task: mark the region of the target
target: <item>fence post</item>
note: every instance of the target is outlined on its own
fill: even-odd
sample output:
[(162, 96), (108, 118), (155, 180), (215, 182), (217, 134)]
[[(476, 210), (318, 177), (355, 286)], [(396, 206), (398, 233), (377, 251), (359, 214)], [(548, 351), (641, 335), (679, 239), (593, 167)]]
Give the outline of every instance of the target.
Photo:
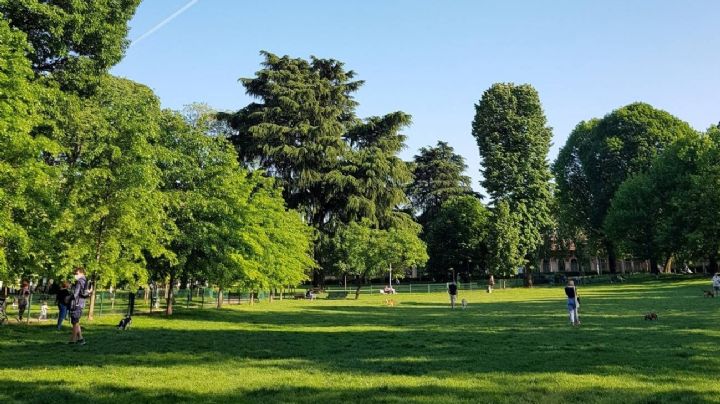
[(34, 294), (31, 293), (28, 299), (27, 312), (27, 324), (29, 324), (31, 315), (31, 311), (32, 301)]

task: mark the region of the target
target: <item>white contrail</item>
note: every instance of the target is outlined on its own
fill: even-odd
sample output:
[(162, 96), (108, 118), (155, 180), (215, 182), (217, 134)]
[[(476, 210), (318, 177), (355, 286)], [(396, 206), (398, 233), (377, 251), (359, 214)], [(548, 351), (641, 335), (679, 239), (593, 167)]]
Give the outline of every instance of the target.
[(162, 27), (170, 22), (191, 7), (200, 0), (191, 0), (186, 4), (182, 7), (144, 33), (132, 42), (129, 46), (132, 46), (151, 35)]

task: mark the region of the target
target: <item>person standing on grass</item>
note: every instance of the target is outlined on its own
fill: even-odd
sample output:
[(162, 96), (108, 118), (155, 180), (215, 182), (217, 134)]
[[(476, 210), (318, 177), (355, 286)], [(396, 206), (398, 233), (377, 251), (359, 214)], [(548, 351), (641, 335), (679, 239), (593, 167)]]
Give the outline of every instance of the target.
[(22, 283), (20, 291), (18, 295), (18, 315), (17, 320), (22, 322), (24, 313), (28, 305), (30, 296), (30, 290), (28, 281), (24, 280)]
[(720, 293), (720, 272), (716, 272), (713, 277), (712, 280), (714, 296), (717, 297)]
[(70, 300), (71, 293), (69, 289), (69, 283), (65, 280), (61, 282), (61, 286), (56, 295), (56, 302), (59, 312), (57, 324), (57, 328), (59, 331), (62, 329), (62, 325), (63, 321), (67, 319), (69, 309), (67, 304)]
[(571, 325), (575, 326), (580, 324), (579, 315), (579, 300), (576, 287), (574, 281), (569, 280), (565, 289), (565, 293), (567, 297), (567, 304)]
[(448, 288), (448, 292), (450, 297), (451, 309), (454, 309), (456, 304), (458, 288), (457, 285), (454, 280), (449, 283)]
[(76, 267), (74, 273), (75, 283), (74, 283), (71, 294), (71, 300), (69, 309), (72, 327), (72, 332), (69, 344), (75, 344), (84, 345), (85, 341), (82, 335), (80, 321), (85, 303), (85, 299), (84, 297), (87, 285), (87, 281), (84, 268), (80, 267)]

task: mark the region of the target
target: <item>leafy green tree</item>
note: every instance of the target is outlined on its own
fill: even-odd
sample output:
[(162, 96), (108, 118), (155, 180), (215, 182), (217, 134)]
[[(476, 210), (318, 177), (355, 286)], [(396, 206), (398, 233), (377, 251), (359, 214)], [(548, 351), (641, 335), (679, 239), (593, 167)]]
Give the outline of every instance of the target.
[(401, 277), (403, 270), (413, 266), (422, 265), (428, 260), (425, 244), (419, 239), (420, 226), (414, 227), (392, 228), (388, 230), (373, 228), (367, 220), (361, 223), (353, 222), (340, 228), (334, 241), (337, 245), (335, 250), (340, 252), (342, 259), (339, 264), (344, 272), (356, 276), (357, 286), (355, 296), (357, 300), (364, 281), (369, 278), (381, 276), (392, 267), (396, 276)]
[(720, 245), (714, 236), (718, 230), (717, 221), (720, 217), (712, 206), (720, 200), (720, 193), (715, 189), (720, 177), (720, 172), (716, 167), (720, 153), (720, 149), (711, 129), (710, 133), (703, 135), (695, 133), (679, 138), (659, 155), (647, 171), (627, 179), (619, 188), (614, 197), (605, 222), (605, 232), (631, 254), (651, 261), (651, 267), (656, 271), (658, 260), (665, 259), (665, 271), (669, 270), (673, 256), (683, 256), (687, 259), (695, 258), (708, 259), (712, 270), (717, 269), (717, 257)]
[(0, 0), (0, 15), (14, 27), (26, 33), (28, 41), (32, 47), (29, 56), (34, 71), (40, 75), (49, 74), (63, 84), (64, 89), (85, 91), (89, 86), (98, 84), (99, 77), (111, 67), (120, 61), (127, 45), (128, 24), (141, 0)]
[(423, 237), (427, 244), (429, 258), (427, 266), (429, 273), (440, 279), (446, 278), (448, 269), (452, 267), (460, 271), (467, 269), (469, 277), (472, 264), (481, 269), (485, 269), (488, 250), (487, 246), (490, 217), (490, 212), (477, 197), (468, 195), (452, 197), (442, 204), (438, 212), (426, 226)]
[(677, 138), (692, 134), (692, 128), (686, 123), (665, 112), (643, 103), (634, 103), (614, 111), (603, 118), (580, 123), (571, 134), (553, 166), (557, 184), (561, 218), (584, 233), (592, 243), (603, 248), (607, 254), (612, 274), (616, 271), (616, 249), (613, 240), (604, 233), (603, 224), (615, 192), (626, 178), (649, 168), (657, 155)]
[[(75, 265), (86, 266), (89, 274), (100, 286), (115, 283), (120, 279), (135, 283), (146, 279), (145, 254), (157, 257), (162, 255), (171, 260), (176, 259), (166, 246), (173, 230), (167, 223), (164, 208), (167, 200), (158, 189), (161, 179), (161, 172), (155, 164), (156, 149), (153, 144), (158, 139), (160, 112), (158, 100), (148, 88), (124, 79), (106, 76), (101, 79), (96, 94), (89, 98), (80, 100), (80, 109), (73, 116), (73, 124), (60, 133), (57, 139), (62, 148), (59, 163), (63, 171), (64, 182), (61, 192), (61, 213), (54, 231), (61, 248), (61, 268), (68, 272)], [(90, 300), (89, 317), (93, 315), (95, 299), (94, 292)]]
[(438, 141), (436, 146), (423, 147), (419, 150), (419, 154), (415, 155), (412, 165), (413, 180), (407, 189), (407, 193), (412, 203), (413, 209), (419, 216), (419, 222), (424, 224), (432, 220), (434, 216), (440, 209), (443, 203), (456, 196), (472, 194), (471, 178), (463, 173), (467, 168), (464, 158), (460, 155), (455, 153), (453, 148), (446, 142)]
[[(158, 163), (163, 172), (162, 190), (168, 199), (167, 214), (177, 230), (169, 245), (175, 259), (171, 260), (162, 257), (152, 260), (151, 268), (155, 277), (174, 285), (177, 279), (209, 279), (219, 287), (221, 297), (225, 288), (236, 285), (251, 288), (262, 288), (297, 284), (306, 278), (306, 271), (314, 266), (311, 255), (312, 229), (304, 224), (297, 212), (286, 210), (280, 191), (272, 179), (249, 173), (240, 167), (233, 146), (224, 138), (206, 136), (207, 128), (186, 122), (179, 114), (165, 111), (162, 122)], [(172, 314), (172, 292), (168, 296), (167, 315)]]
[(520, 223), (522, 219), (520, 215), (512, 211), (508, 202), (500, 200), (492, 211), (493, 214), (488, 236), (488, 269), (490, 273), (502, 277), (509, 277), (515, 275), (518, 269), (522, 267), (526, 264), (525, 254), (519, 249), (522, 244), (520, 231), (521, 227)]
[[(548, 126), (536, 91), (531, 85), (494, 84), (483, 96), (476, 108), (476, 114), (473, 123), (473, 134), (477, 140), (483, 166), (482, 174), (484, 178), (481, 183), (488, 193), (495, 211), (502, 201), (513, 215), (500, 214), (498, 210), (494, 216), (492, 233), (496, 238), (494, 247), (498, 247), (500, 232), (509, 230), (506, 226), (515, 225), (519, 237), (504, 236), (502, 256), (499, 252), (491, 252), (496, 258), (503, 257), (508, 260), (503, 267), (515, 269), (518, 263), (524, 261), (526, 265), (526, 281), (532, 285), (531, 269), (532, 255), (542, 243), (543, 232), (551, 225), (550, 205), (553, 201), (550, 186), (550, 174), (547, 159), (552, 133)], [(506, 243), (517, 241), (519, 245), (511, 246)], [(501, 263), (496, 263), (492, 268), (498, 269)], [(510, 253), (519, 255), (512, 257)]]
[(41, 157), (43, 151), (57, 149), (53, 142), (42, 136), (33, 136), (33, 127), (38, 124), (39, 100), (37, 94), (41, 89), (32, 81), (33, 74), (25, 54), (27, 47), (24, 35), (20, 32), (12, 30), (4, 20), (0, 20), (0, 87), (2, 91), (0, 98), (0, 277), (19, 276), (23, 270), (37, 270), (49, 261), (41, 247), (50, 227), (50, 214), (52, 213), (53, 191), (57, 183), (57, 170), (47, 166)]

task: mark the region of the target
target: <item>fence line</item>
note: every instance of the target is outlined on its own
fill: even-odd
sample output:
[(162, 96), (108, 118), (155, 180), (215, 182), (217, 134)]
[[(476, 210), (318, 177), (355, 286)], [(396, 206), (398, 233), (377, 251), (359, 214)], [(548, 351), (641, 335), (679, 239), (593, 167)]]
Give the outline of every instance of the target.
[[(317, 289), (308, 284), (295, 287), (282, 289), (278, 295), (268, 291), (253, 292), (245, 291), (223, 291), (223, 305), (248, 304), (252, 295), (253, 302), (290, 299), (303, 295), (307, 289)], [(218, 301), (218, 291), (212, 288), (176, 289), (173, 294), (173, 308), (197, 309), (216, 308)], [(122, 315), (128, 312), (130, 290), (112, 291), (97, 291), (94, 316), (113, 315)], [(143, 288), (133, 293), (135, 297), (134, 313), (145, 313), (163, 312), (167, 309), (166, 289), (159, 288), (146, 292)], [(40, 314), (43, 301), (47, 304), (47, 321), (57, 320), (58, 310), (54, 295), (39, 293), (32, 293), (23, 321), (37, 320)], [(392, 285), (396, 293), (407, 294), (438, 293), (447, 291), (447, 283), (404, 283)], [(650, 278), (646, 273), (625, 275), (598, 275), (569, 277), (580, 284), (603, 283)], [(523, 287), (523, 278), (512, 279), (500, 279), (496, 282), (495, 289)], [(487, 281), (458, 283), (458, 289), (465, 291), (486, 290)], [(366, 295), (381, 294), (386, 284), (371, 284), (363, 284), (359, 294)], [(345, 292), (349, 295), (355, 294), (356, 285), (328, 286), (320, 293)], [(7, 317), (12, 318), (11, 313), (17, 313), (17, 298), (11, 294), (7, 300)], [(546, 284), (550, 285), (563, 284), (566, 278), (562, 277), (557, 279), (549, 277), (545, 279), (540, 278), (533, 281), (539, 285)], [(87, 315), (90, 299), (86, 299), (85, 315)]]

